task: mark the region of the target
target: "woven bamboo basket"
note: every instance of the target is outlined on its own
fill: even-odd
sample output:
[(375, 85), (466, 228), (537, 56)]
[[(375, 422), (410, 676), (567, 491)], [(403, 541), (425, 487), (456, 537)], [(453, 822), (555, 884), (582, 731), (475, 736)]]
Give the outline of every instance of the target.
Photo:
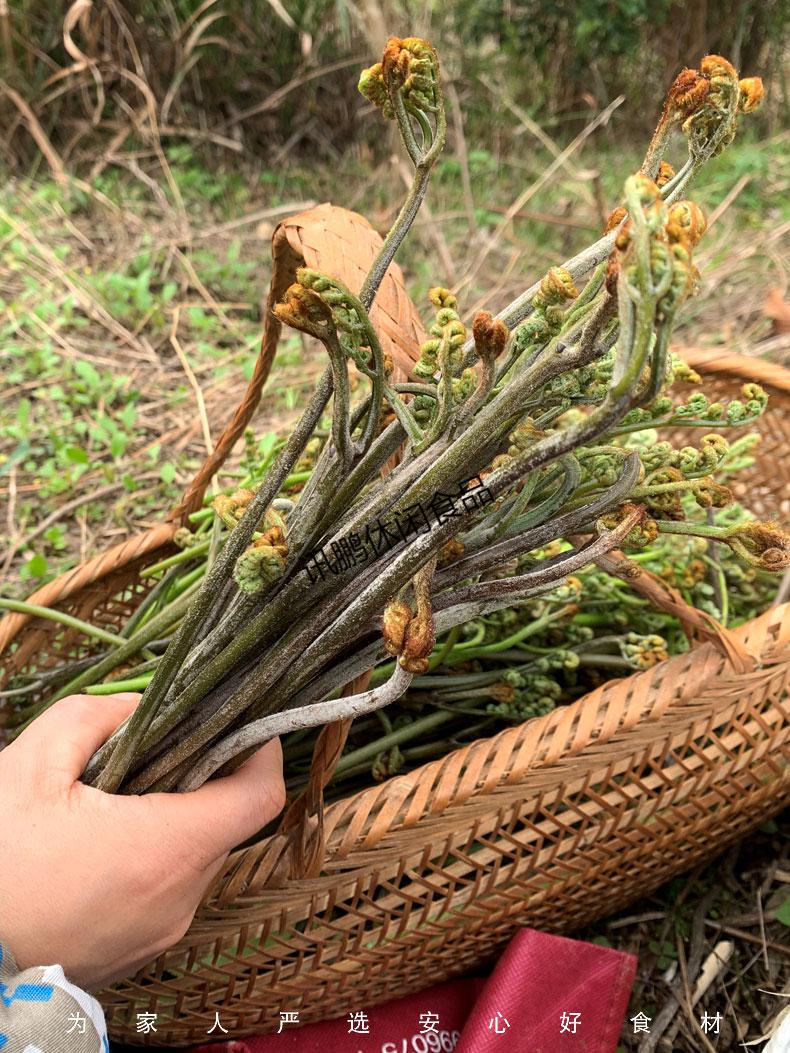
[[(667, 592), (659, 595), (649, 581), (645, 590), (682, 618), (698, 641), (690, 651), (626, 679), (610, 682), (569, 706), (465, 747), (419, 769), (324, 807), (322, 793), (340, 754), (348, 727), (329, 725), (318, 738), (308, 791), (287, 809), (277, 833), (231, 855), (182, 940), (136, 975), (101, 993), (111, 1034), (117, 1040), (176, 1047), (204, 1040), (217, 1012), (233, 1036), (276, 1030), (281, 1009), (298, 1010), (301, 1023), (336, 1016), (426, 987), (488, 962), (523, 924), (564, 932), (613, 911), (713, 855), (785, 806), (790, 798), (790, 605), (779, 606), (733, 633), (711, 626)], [(31, 599), (113, 628), (127, 617), (147, 591), (139, 570), (167, 554), (178, 519), (200, 505), (206, 484), (251, 416), (273, 359), (278, 333), (269, 312), (261, 353), (245, 399), (171, 521), (108, 551), (39, 590)], [(771, 410), (757, 425), (763, 437), (756, 464), (740, 479), (741, 496), (759, 516), (788, 519), (790, 468), (785, 455), (790, 427), (790, 371), (738, 355), (692, 350), (685, 357), (705, 375), (706, 391), (731, 393), (741, 380), (758, 380), (771, 394)], [(356, 290), (379, 239), (364, 219), (323, 205), (281, 225), (274, 237), (274, 274), (269, 303), (279, 298), (301, 260), (335, 274)], [(3, 679), (81, 656), (88, 643), (44, 620), (7, 614), (0, 622)], [(405, 373), (415, 356), (423, 331), (396, 267), (391, 269), (373, 314), (388, 350)], [(137, 1035), (136, 1013), (157, 1012), (157, 1034)]]

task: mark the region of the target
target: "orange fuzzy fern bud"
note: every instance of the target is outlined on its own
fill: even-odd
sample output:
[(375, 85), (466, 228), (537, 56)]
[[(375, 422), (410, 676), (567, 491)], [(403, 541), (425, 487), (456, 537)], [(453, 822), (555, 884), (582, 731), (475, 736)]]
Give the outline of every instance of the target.
[(658, 172), (655, 179), (656, 185), (660, 188), (667, 184), (675, 175), (675, 170), (669, 162), (662, 161), (659, 166)]
[(465, 545), (456, 539), (450, 539), (440, 550), (438, 558), (438, 566), (441, 568), (448, 566), (463, 556), (465, 551)]
[(603, 232), (605, 234), (617, 228), (620, 224), (627, 214), (627, 210), (623, 206), (618, 206), (610, 213), (606, 221)]
[(710, 87), (709, 79), (702, 75), (701, 71), (685, 68), (676, 78), (670, 88), (665, 101), (664, 112), (665, 118), (683, 120), (700, 107), (709, 93)]
[(700, 72), (706, 77), (711, 80), (717, 77), (721, 77), (729, 79), (733, 79), (737, 78), (737, 72), (732, 64), (725, 58), (719, 55), (712, 54), (706, 56), (701, 60), (700, 67)]
[(643, 548), (653, 543), (658, 535), (658, 528), (656, 522), (648, 514), (647, 510), (643, 505), (630, 502), (625, 502), (598, 520), (598, 527), (610, 530), (614, 529), (635, 513), (639, 515), (638, 520), (623, 540), (623, 547)]
[(393, 78), (403, 84), (409, 72), (410, 55), (404, 48), (404, 40), (395, 36), (389, 37), (385, 46), (381, 65), (385, 78)]
[(740, 95), (740, 108), (742, 112), (747, 113), (751, 112), (759, 108), (764, 98), (764, 88), (762, 80), (759, 76), (741, 79), (738, 84)]
[(472, 326), (473, 336), (476, 352), (481, 359), (496, 359), (506, 347), (510, 332), (503, 322), (494, 318), (489, 312), (481, 311), (474, 316)]
[(707, 222), (703, 211), (695, 202), (688, 200), (681, 200), (670, 206), (666, 227), (667, 236), (670, 242), (682, 242), (692, 247), (696, 245), (704, 234), (707, 227)]
[(245, 488), (241, 488), (230, 495), (224, 494), (217, 495), (212, 502), (213, 509), (228, 528), (233, 529), (242, 517), (254, 495), (253, 491)]
[(751, 564), (762, 569), (776, 572), (790, 567), (790, 535), (773, 522), (745, 522), (728, 531), (724, 539), (738, 552), (746, 557)]
[(393, 119), (395, 115), (383, 76), (382, 63), (380, 62), (363, 70), (359, 78), (358, 87), (359, 92), (369, 101), (382, 111), (383, 116), (388, 119)]
[(412, 619), (413, 614), (409, 604), (402, 600), (392, 599), (385, 608), (382, 623), (384, 643), (387, 652), (392, 655), (399, 655), (402, 651), (407, 627)]
[(564, 267), (552, 267), (543, 278), (540, 283), (539, 290), (532, 303), (536, 308), (548, 306), (558, 306), (577, 297), (578, 293), (571, 275)]
[(331, 310), (320, 296), (298, 283), (294, 283), (288, 289), (282, 301), (274, 306), (274, 313), (279, 320), (300, 331), (321, 338), (333, 324)]
[(732, 503), (733, 499), (732, 491), (726, 486), (708, 478), (701, 481), (694, 489), (694, 497), (697, 504), (704, 508), (722, 508)]
[(429, 668), (429, 657), (436, 643), (436, 637), (434, 623), (431, 611), (418, 613), (407, 626), (403, 649), (398, 662), (404, 669), (417, 675), (425, 674)]
[(430, 43), (421, 38), (413, 37), (404, 38), (390, 37), (384, 50), (382, 61), (382, 72), (385, 83), (390, 84), (397, 90), (402, 90), (404, 101), (408, 106), (432, 113), (438, 109), (440, 99), (439, 78), (439, 62), (437, 53)]

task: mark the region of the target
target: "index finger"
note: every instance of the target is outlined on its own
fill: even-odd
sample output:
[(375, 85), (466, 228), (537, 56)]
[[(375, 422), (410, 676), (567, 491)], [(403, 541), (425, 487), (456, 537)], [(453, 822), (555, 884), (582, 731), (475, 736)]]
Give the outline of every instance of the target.
[(106, 696), (73, 695), (60, 699), (33, 720), (14, 742), (7, 747), (10, 756), (22, 758), (23, 754), (29, 759), (24, 762), (29, 769), (36, 764), (44, 767), (50, 775), (59, 775), (65, 783), (71, 783), (80, 777), (92, 755), (133, 711), (141, 698), (139, 693), (129, 692)]

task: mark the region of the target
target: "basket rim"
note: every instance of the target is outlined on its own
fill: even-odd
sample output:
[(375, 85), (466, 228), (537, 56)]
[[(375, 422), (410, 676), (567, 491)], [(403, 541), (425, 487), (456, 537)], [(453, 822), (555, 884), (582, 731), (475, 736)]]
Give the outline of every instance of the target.
[(683, 358), (693, 368), (716, 373), (723, 373), (747, 379), (759, 382), (782, 392), (790, 393), (790, 369), (780, 364), (771, 362), (765, 359), (728, 351), (717, 348), (707, 348), (681, 345), (670, 348)]
[[(679, 710), (725, 683), (739, 682), (745, 688), (763, 678), (773, 666), (790, 664), (790, 602), (777, 606), (731, 631), (756, 660), (754, 669), (739, 673), (710, 641), (623, 678), (608, 681), (569, 704), (459, 748), (408, 773), (391, 777), (381, 784), (364, 788), (323, 807), (323, 875), (289, 879), (289, 885), (308, 893), (335, 879), (338, 869), (353, 869), (352, 856), (395, 847), (391, 840), (439, 819), (470, 804), (527, 781), (538, 773), (554, 771), (591, 749), (603, 752), (629, 737), (652, 738), (657, 727)], [(227, 884), (237, 891), (239, 866), (251, 873), (277, 842), (279, 834), (273, 834), (257, 843), (233, 852), (203, 903), (229, 900)], [(256, 888), (255, 894), (278, 893), (274, 884), (270, 889)]]

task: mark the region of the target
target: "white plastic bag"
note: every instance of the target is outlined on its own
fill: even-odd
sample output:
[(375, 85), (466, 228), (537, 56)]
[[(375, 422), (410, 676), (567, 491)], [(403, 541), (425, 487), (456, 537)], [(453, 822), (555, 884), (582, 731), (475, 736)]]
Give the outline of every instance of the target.
[(790, 1053), (790, 1007), (784, 1009), (777, 1019), (771, 1039), (764, 1048), (763, 1053)]

